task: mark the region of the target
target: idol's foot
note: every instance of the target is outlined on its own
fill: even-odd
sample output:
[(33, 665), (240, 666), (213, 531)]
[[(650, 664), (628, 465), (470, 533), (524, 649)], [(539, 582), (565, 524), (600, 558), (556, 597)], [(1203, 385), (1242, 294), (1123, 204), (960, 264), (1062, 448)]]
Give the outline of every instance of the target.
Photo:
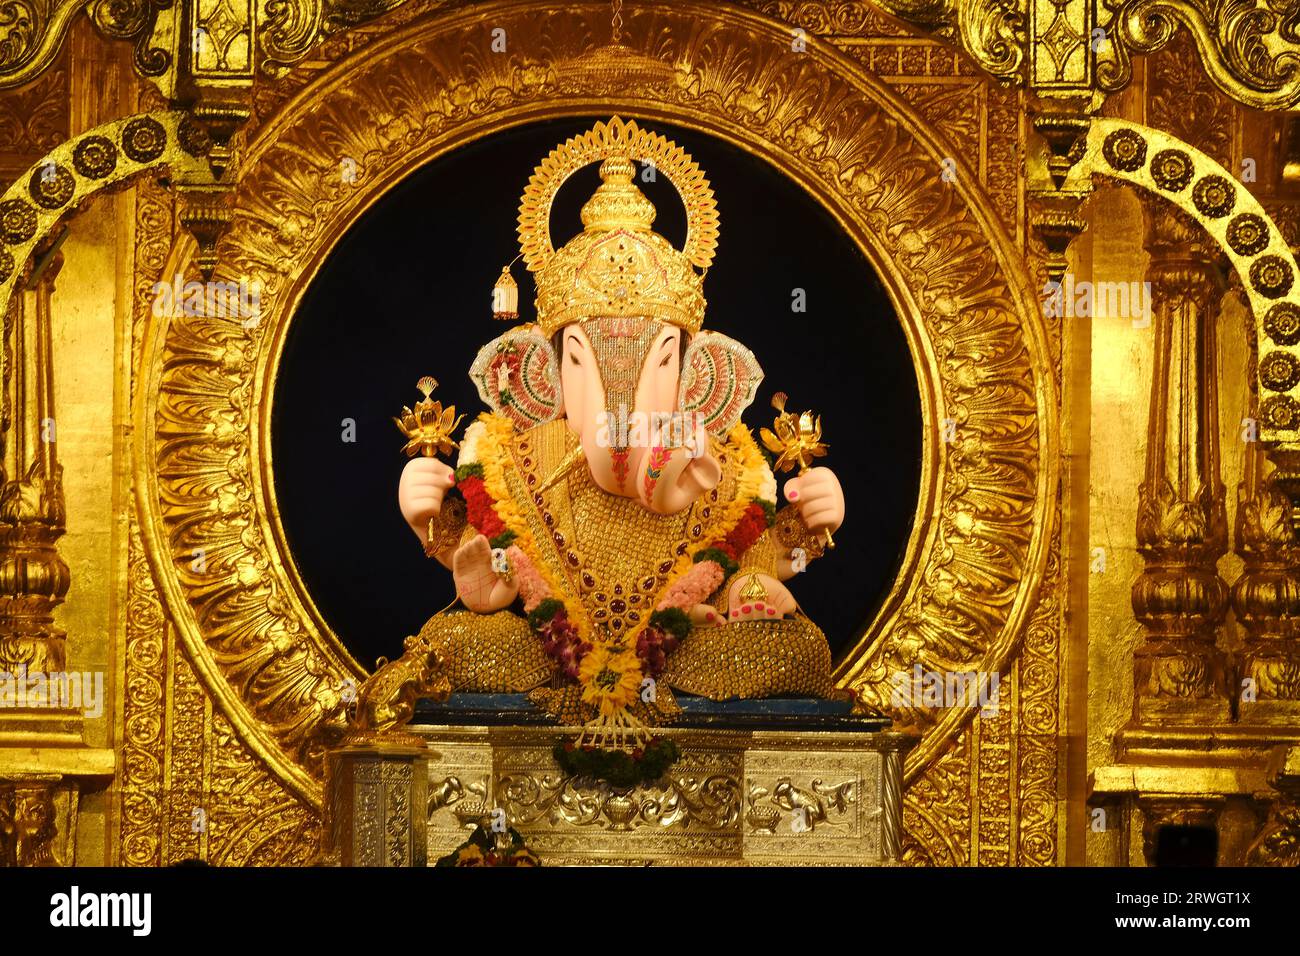
[(436, 615), (428, 620), (419, 636), (436, 647), (445, 662), (445, 670), (453, 691), (476, 693), (502, 693), (527, 692), (549, 681), (555, 669), (554, 661), (544, 653), (542, 643), (532, 631), (525, 619), (509, 611), (481, 614), (468, 611), (454, 611)]
[(683, 643), (669, 656), (662, 680), (678, 690), (718, 701), (734, 698), (763, 698), (781, 696), (804, 696), (827, 698), (833, 696), (830, 650), (823, 632), (807, 618), (797, 617), (775, 621), (745, 621), (695, 627)]

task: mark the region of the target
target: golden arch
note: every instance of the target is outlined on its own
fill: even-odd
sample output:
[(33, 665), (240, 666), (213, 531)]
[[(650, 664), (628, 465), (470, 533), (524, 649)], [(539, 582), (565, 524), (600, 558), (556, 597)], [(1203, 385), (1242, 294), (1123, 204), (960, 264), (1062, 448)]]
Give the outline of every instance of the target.
[(1107, 177), (1129, 182), (1171, 203), (1199, 223), (1218, 244), (1236, 272), (1254, 318), (1255, 343), (1260, 357), (1255, 372), (1261, 398), (1259, 439), (1268, 443), (1300, 444), (1300, 289), (1297, 285), (1296, 263), (1280, 230), (1253, 195), (1231, 173), (1201, 151), (1174, 136), (1143, 125), (1116, 119), (1093, 119), (1086, 141), (1086, 150), (1076, 168), (1078, 175)]
[(75, 215), (80, 205), (95, 194), (124, 182), (147, 170), (170, 165), (180, 173), (202, 178), (206, 165), (202, 160), (205, 144), (196, 124), (182, 112), (167, 111), (135, 115), (105, 123), (59, 145), (18, 177), (0, 199), (0, 314), (5, 313), (29, 256), (64, 220)]
[[(665, 120), (719, 137), (771, 161), (825, 206), (875, 263), (903, 320), (920, 383), (925, 440), (921, 495), (906, 560), (883, 609), (837, 670), (839, 682), (888, 707), (891, 674), (917, 663), (936, 670), (1004, 670), (1023, 637), (1047, 559), (1056, 486), (1054, 380), (1044, 324), (1021, 259), (970, 175), (940, 176), (946, 152), (915, 113), (877, 80), (821, 42), (808, 40), (808, 53), (792, 52), (787, 27), (758, 14), (691, 1), (637, 10), (624, 42), (677, 68), (672, 79), (609, 80), (578, 62), (591, 40), (608, 28), (603, 9), (577, 5), (564, 13), (516, 4), (491, 7), (492, 22), (514, 36), (543, 37), (536, 55), (493, 56), (478, 7), (406, 26), (307, 85), (247, 146), (232, 225), (221, 245), (217, 280), (259, 282), (262, 322), (252, 327), (200, 316), (148, 318), (137, 376), (136, 485), (146, 549), (179, 633), (215, 700), (248, 743), (295, 792), (319, 807), (321, 754), (341, 722), (345, 679), (362, 673), (320, 617), (295, 570), (276, 516), (269, 443), (270, 397), (284, 337), (299, 300), (330, 249), (356, 218), (417, 166), (497, 130), (550, 117), (614, 113), (646, 123)], [(943, 750), (974, 712), (952, 708), (932, 727), (907, 764), (912, 778)], [(356, 163), (354, 183), (338, 175), (344, 158)], [(197, 548), (207, 556), (201, 572), (191, 560)]]

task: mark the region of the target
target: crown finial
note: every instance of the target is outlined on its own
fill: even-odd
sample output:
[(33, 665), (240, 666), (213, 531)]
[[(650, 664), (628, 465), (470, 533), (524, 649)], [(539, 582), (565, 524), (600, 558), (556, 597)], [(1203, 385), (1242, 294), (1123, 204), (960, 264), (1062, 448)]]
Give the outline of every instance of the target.
[(633, 182), (636, 172), (635, 164), (627, 157), (613, 155), (602, 162), (599, 170), (602, 182), (590, 199), (582, 206), (581, 219), (587, 231), (607, 231), (622, 228), (643, 232), (650, 230), (656, 215), (655, 207)]
[[(519, 229), (521, 256), (537, 280), (536, 323), (548, 337), (567, 324), (593, 316), (648, 318), (673, 324), (693, 333), (701, 329), (705, 308), (702, 273), (713, 260), (718, 234), (717, 204), (703, 172), (684, 150), (661, 135), (641, 129), (633, 122), (614, 117), (556, 147), (535, 169), (520, 204)], [(549, 227), (550, 211), (560, 186), (579, 168), (599, 160), (602, 183), (582, 208), (583, 231), (556, 250), (552, 245)], [(646, 162), (675, 186), (684, 204), (687, 222), (686, 240), (680, 250), (652, 229), (655, 207), (637, 186), (638, 162)]]

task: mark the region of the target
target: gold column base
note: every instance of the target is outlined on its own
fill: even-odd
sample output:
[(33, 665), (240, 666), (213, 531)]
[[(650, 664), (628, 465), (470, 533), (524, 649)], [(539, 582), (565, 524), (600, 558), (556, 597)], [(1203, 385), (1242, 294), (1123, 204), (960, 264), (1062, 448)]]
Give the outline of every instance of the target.
[(0, 862), (0, 866), (74, 866), (80, 794), (106, 786), (114, 776), (116, 759), (113, 750), (87, 747), (82, 740), (82, 718), (79, 713), (42, 709), (0, 711)]
[(682, 756), (659, 783), (616, 790), (605, 783), (565, 776), (551, 756), (555, 744), (577, 737), (578, 727), (411, 726), (439, 754), (429, 762), (429, 859), (434, 862), (464, 842), (469, 830), (499, 809), (544, 865), (890, 865), (900, 861), (902, 837), (902, 758), (917, 738), (889, 732), (763, 731), (719, 729), (665, 728), (656, 732), (677, 742)]
[(356, 735), (325, 755), (326, 801), (318, 865), (349, 866), (420, 867), (427, 865), (426, 813), (429, 752), (423, 740), (401, 731), (382, 734)]
[(1135, 687), (1134, 724), (1149, 727), (1227, 725), (1231, 720), (1231, 710), (1221, 656), (1210, 639), (1201, 638), (1153, 638), (1136, 650), (1134, 659)]
[(1255, 691), (1254, 700), (1242, 699), (1239, 704), (1239, 722), (1248, 725), (1277, 728), (1284, 731), (1288, 728), (1300, 728), (1300, 682), (1297, 678), (1297, 666), (1300, 662), (1300, 639), (1257, 638), (1248, 642), (1243, 655), (1242, 678), (1250, 680)]

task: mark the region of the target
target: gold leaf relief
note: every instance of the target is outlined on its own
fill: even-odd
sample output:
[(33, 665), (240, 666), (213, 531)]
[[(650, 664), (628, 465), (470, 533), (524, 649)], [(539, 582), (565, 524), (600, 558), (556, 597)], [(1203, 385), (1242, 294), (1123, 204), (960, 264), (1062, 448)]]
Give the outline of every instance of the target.
[(26, 86), (0, 93), (0, 148), (8, 161), (16, 157), (26, 166), (34, 159), (42, 156), (69, 137), (69, 110), (68, 73), (66, 67), (60, 63)]
[(1110, 41), (1099, 53), (1097, 68), (1097, 86), (1108, 92), (1124, 88), (1132, 78), (1132, 54), (1160, 51), (1182, 30), (1194, 40), (1204, 72), (1219, 89), (1240, 102), (1259, 109), (1286, 109), (1300, 102), (1300, 77), (1297, 29), (1300, 17), (1294, 6), (1285, 0), (1223, 2), (1219, 0), (1104, 0), (1111, 17), (1105, 25)]
[(743, 4), (814, 34), (858, 37), (863, 36), (895, 36), (906, 35), (910, 32), (907, 27), (883, 15), (875, 4), (860, 0), (748, 0), (740, 0)]
[(950, 84), (895, 83), (895, 89), (938, 129), (954, 147), (954, 156), (975, 157), (980, 156), (980, 122), (984, 107), (982, 100), (983, 84), (978, 82), (967, 84)]
[(164, 667), (167, 626), (135, 522), (132, 520), (128, 546), (128, 581), (124, 651), (123, 737), (121, 744), (121, 769), (117, 786), (120, 798), (120, 862), (129, 865), (160, 866), (161, 860), (162, 803), (164, 786), (162, 757), (164, 734)]
[(211, 723), (212, 779), (209, 850), (208, 860), (215, 865), (246, 866), (258, 865), (297, 866), (310, 864), (319, 841), (320, 818), (316, 812), (286, 790), (242, 743), (228, 722), (219, 714), (214, 714)]
[(970, 827), (953, 824), (970, 819), (970, 774), (971, 760), (969, 734), (963, 731), (926, 769), (924, 773), (908, 787), (904, 795), (903, 810), (904, 826), (903, 863), (912, 866), (958, 866), (970, 864)]
[(1152, 59), (1148, 84), (1148, 124), (1171, 133), (1202, 150), (1221, 164), (1228, 165), (1232, 162), (1234, 108), (1230, 101), (1209, 82), (1198, 60), (1195, 45), (1189, 37), (1179, 34), (1167, 47)]
[(1016, 830), (1018, 841), (1012, 861), (1016, 866), (1051, 865), (1057, 863), (1058, 759), (1060, 676), (1064, 662), (1062, 658), (1063, 612), (1059, 595), (1062, 584), (1061, 561), (1061, 507), (1058, 500), (1051, 550), (1036, 606), (1027, 631), (1022, 655), (1017, 664), (1018, 705), (1008, 709), (1017, 719), (1017, 811)]

